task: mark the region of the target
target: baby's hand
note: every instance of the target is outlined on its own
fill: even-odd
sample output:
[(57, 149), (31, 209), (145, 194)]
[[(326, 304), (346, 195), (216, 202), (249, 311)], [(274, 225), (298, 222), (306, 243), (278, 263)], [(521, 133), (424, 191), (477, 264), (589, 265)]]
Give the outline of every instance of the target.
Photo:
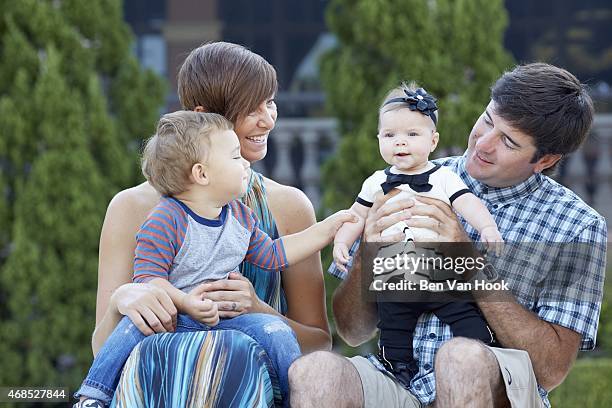
[(499, 231), (495, 225), (491, 225), (486, 227), (481, 230), (481, 241), (485, 242), (488, 250), (493, 250), (496, 256), (500, 256), (502, 252), (503, 246), (504, 241)]
[(193, 319), (209, 326), (214, 326), (218, 324), (219, 320), (219, 316), (217, 306), (212, 300), (203, 298), (201, 291), (195, 292), (199, 289), (197, 288), (184, 296), (182, 303), (182, 309)]
[(334, 243), (333, 254), (334, 261), (339, 269), (344, 272), (348, 272), (346, 266), (350, 259), (348, 246), (344, 243)]

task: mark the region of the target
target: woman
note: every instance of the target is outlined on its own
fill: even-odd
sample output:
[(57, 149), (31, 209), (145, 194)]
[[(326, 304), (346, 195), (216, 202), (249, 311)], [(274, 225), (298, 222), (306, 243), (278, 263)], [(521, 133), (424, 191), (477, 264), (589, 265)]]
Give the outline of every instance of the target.
[[(273, 98), (277, 88), (276, 74), (272, 66), (261, 57), (238, 45), (220, 42), (205, 45), (193, 50), (183, 64), (178, 76), (179, 96), (184, 109), (220, 113), (233, 122), (240, 141), (242, 157), (252, 163), (262, 159), (266, 156), (268, 134), (273, 129), (277, 116), (276, 106)], [(95, 355), (124, 314), (145, 334), (172, 332), (176, 323), (176, 309), (166, 294), (156, 288), (146, 284), (132, 284), (135, 234), (148, 213), (157, 203), (160, 197), (147, 182), (118, 193), (109, 204), (101, 233), (96, 323), (92, 344)], [(319, 256), (315, 256), (279, 274), (260, 273), (253, 265), (244, 263), (241, 269), (242, 274), (231, 274), (229, 280), (215, 282), (205, 285), (205, 296), (216, 302), (220, 317), (233, 317), (243, 313), (264, 313), (282, 317), (296, 333), (302, 352), (330, 349), (331, 341), (326, 313), (322, 268)], [(260, 226), (273, 237), (299, 232), (315, 222), (314, 210), (308, 199), (300, 190), (279, 184), (253, 171), (247, 194), (243, 200), (254, 210), (260, 219)], [(205, 358), (212, 359), (217, 355), (213, 351)]]

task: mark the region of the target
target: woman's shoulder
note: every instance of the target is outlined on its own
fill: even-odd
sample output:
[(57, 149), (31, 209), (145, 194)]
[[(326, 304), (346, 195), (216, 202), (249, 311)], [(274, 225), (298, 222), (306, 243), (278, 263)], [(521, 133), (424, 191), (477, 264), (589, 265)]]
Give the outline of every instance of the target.
[(268, 202), (270, 209), (279, 229), (280, 235), (290, 234), (304, 229), (316, 222), (314, 207), (304, 192), (297, 188), (290, 186), (283, 185), (268, 178), (264, 178), (264, 183), (267, 195)]
[(123, 190), (118, 193), (114, 196), (109, 204), (107, 211), (107, 217), (117, 218), (138, 219), (142, 221), (153, 208), (159, 203), (160, 195), (146, 182), (137, 186)]
[(160, 196), (154, 188), (147, 182), (144, 182), (136, 186), (118, 192), (113, 198), (111, 202), (116, 205), (125, 206), (129, 205), (137, 207), (155, 205), (159, 202)]

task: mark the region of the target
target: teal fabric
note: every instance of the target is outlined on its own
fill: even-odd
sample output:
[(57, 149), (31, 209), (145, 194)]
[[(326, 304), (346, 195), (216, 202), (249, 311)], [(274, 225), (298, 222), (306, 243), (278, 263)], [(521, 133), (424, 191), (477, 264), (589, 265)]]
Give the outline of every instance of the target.
[[(279, 273), (270, 273), (259, 268), (247, 262), (243, 262), (240, 267), (241, 273), (251, 281), (258, 297), (263, 300), (276, 310), (282, 314), (286, 314), (287, 307), (285, 295), (281, 283), (281, 277)], [(254, 211), (260, 222), (259, 227), (273, 239), (279, 238), (279, 236), (276, 224), (269, 209), (266, 194), (263, 177), (260, 173), (252, 171), (247, 192), (242, 201)]]

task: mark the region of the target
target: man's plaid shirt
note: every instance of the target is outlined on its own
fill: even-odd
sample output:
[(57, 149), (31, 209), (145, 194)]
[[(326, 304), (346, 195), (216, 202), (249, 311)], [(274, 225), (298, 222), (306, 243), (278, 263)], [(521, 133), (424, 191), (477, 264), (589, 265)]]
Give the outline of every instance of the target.
[[(544, 289), (528, 291), (531, 295), (518, 296), (517, 301), (546, 321), (574, 330), (582, 335), (581, 350), (592, 350), (595, 345), (605, 270), (607, 235), (605, 219), (581, 200), (576, 194), (544, 175), (535, 174), (520, 184), (505, 188), (491, 188), (470, 177), (465, 169), (465, 155), (437, 160), (436, 163), (447, 166), (460, 175), (470, 190), (483, 201), (494, 218), (505, 241), (509, 243), (585, 243), (592, 250), (570, 258), (571, 265), (564, 263), (564, 268), (568, 267), (575, 276), (581, 276), (582, 281), (578, 287), (590, 292), (587, 301), (581, 301), (581, 296), (566, 296), (557, 289), (547, 291), (545, 282)], [(431, 313), (425, 313), (419, 319), (415, 330), (413, 345), (415, 358), (419, 365), (419, 372), (412, 380), (410, 390), (423, 404), (433, 403), (435, 396), (435, 379), (433, 369), (435, 353), (444, 342), (452, 338), (449, 326), (442, 323)], [(527, 262), (515, 262), (512, 267), (517, 276), (534, 276), (532, 267), (544, 274), (556, 265), (553, 257), (548, 262), (540, 260), (536, 266)], [(475, 241), (479, 238), (478, 232), (459, 217), (469, 237)], [(332, 264), (327, 272), (342, 280), (347, 276)], [(546, 390), (538, 387), (545, 405), (549, 406)], [(351, 249), (351, 255), (358, 249), (359, 240)], [(526, 285), (543, 284), (528, 281), (519, 283)]]

